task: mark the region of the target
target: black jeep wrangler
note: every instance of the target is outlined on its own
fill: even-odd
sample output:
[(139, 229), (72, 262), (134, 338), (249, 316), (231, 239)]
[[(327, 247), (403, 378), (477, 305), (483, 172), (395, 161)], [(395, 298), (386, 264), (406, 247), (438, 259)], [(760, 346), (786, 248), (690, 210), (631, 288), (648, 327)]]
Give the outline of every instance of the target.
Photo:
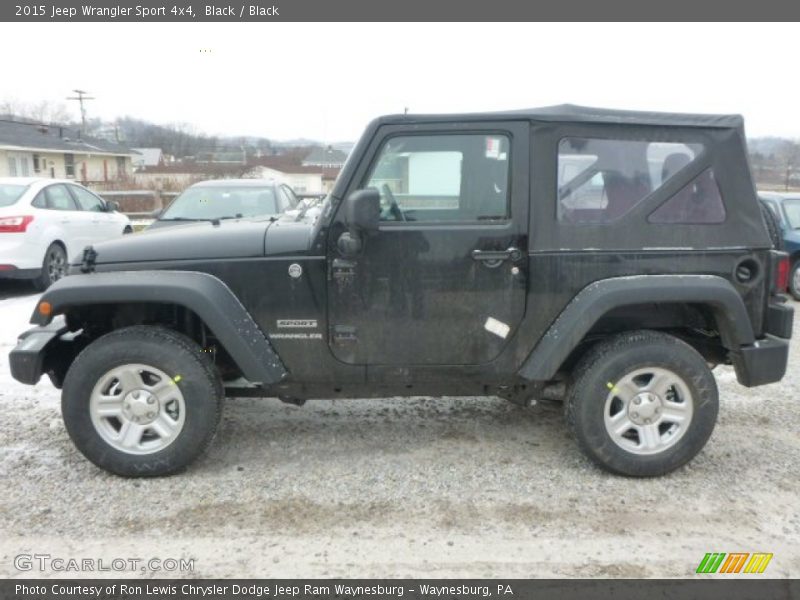
[(624, 475), (651, 476), (669, 472), (695, 457), (712, 433), (718, 412), (718, 393), (712, 367), (731, 363), (742, 386), (756, 386), (780, 380), (786, 369), (793, 310), (783, 301), (788, 265), (785, 255), (775, 250), (750, 175), (741, 117), (647, 113), (563, 107), (488, 114), (382, 117), (368, 126), (321, 209), (269, 218), (216, 220), (139, 234), (96, 245), (42, 296), (30, 321), (37, 326), (22, 335), (10, 358), (13, 376), (34, 385), (44, 372), (61, 389), (65, 426), (80, 452), (100, 467), (125, 476), (167, 475), (186, 467), (209, 445), (216, 431), (225, 396), (277, 397), (299, 404), (310, 398), (440, 395), (496, 395), (524, 404), (538, 398), (564, 400), (567, 421), (584, 452), (602, 467)]

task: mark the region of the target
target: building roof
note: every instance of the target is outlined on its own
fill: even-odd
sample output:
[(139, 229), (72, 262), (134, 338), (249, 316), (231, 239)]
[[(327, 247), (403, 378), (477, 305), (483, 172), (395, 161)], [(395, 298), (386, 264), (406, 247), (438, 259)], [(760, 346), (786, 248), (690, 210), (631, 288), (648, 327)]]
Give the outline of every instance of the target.
[(162, 148), (131, 148), (140, 155), (135, 158), (135, 163), (145, 166), (154, 166), (161, 163), (163, 156)]
[(145, 174), (183, 174), (214, 175), (221, 176), (240, 175), (252, 168), (249, 165), (222, 163), (188, 162), (161, 164), (142, 168), (136, 173)]
[(301, 164), (296, 156), (286, 155), (277, 155), (273, 156), (264, 156), (251, 159), (247, 162), (249, 166), (263, 166), (287, 174), (317, 174), (321, 173), (321, 167), (317, 166)]
[(270, 178), (253, 178), (249, 179), (239, 178), (232, 178), (228, 179), (219, 179), (197, 182), (190, 187), (229, 187), (233, 186), (238, 187), (273, 187), (280, 184), (279, 182)]
[(32, 150), (81, 154), (104, 154), (122, 156), (135, 156), (137, 152), (121, 144), (101, 139), (84, 136), (80, 137), (78, 132), (67, 127), (26, 122), (5, 120), (0, 120), (0, 148)]
[(700, 114), (634, 111), (586, 107), (568, 104), (554, 106), (498, 112), (460, 114), (390, 115), (377, 119), (382, 123), (398, 123), (440, 121), (456, 121), (473, 120), (477, 121), (519, 119), (554, 122), (589, 123), (600, 123), (626, 125), (655, 125), (724, 128), (739, 128), (743, 126), (743, 118), (739, 115)]
[(220, 176), (238, 176), (250, 172), (259, 167), (264, 167), (287, 175), (306, 174), (319, 174), (324, 179), (336, 179), (341, 168), (335, 167), (324, 167), (299, 164), (297, 156), (276, 155), (249, 159), (247, 164), (192, 162), (162, 164), (141, 168), (137, 173), (150, 174), (190, 174)]
[(329, 146), (327, 147), (315, 147), (304, 157), (302, 161), (304, 165), (342, 165), (348, 157), (347, 153)]

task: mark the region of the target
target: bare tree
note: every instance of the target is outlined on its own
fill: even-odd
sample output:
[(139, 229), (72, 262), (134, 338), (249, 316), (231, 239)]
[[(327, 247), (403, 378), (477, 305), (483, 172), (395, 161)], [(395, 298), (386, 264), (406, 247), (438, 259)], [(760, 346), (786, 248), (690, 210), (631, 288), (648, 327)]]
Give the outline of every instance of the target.
[(26, 103), (13, 98), (5, 98), (0, 103), (0, 113), (19, 118), (33, 121), (41, 123), (68, 123), (70, 119), (68, 111), (63, 103), (56, 103), (46, 100), (33, 103)]

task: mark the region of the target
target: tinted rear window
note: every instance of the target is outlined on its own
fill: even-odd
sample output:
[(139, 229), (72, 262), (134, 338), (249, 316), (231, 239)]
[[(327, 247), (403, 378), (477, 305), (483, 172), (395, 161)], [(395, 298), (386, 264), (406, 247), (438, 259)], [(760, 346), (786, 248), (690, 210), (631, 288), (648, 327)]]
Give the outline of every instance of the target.
[(0, 207), (10, 206), (16, 203), (24, 193), (28, 186), (16, 184), (0, 184)]

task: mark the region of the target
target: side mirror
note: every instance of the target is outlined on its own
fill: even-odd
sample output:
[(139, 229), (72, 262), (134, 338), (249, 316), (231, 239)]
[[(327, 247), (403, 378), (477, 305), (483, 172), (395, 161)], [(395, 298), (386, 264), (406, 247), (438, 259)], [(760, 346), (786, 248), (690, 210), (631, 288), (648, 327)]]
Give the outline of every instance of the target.
[(345, 221), (350, 231), (351, 236), (355, 236), (362, 233), (372, 233), (378, 230), (380, 219), (380, 194), (378, 190), (374, 188), (366, 188), (368, 189), (358, 190), (349, 195), (346, 200), (345, 211), (344, 213)]
[(118, 212), (120, 208), (120, 206), (118, 202), (114, 200), (107, 200), (106, 202), (106, 206), (107, 212)]
[(380, 216), (380, 194), (376, 188), (368, 188), (363, 190), (358, 190), (349, 195), (345, 201), (344, 212), (344, 219), (349, 231), (342, 233), (337, 241), (337, 247), (343, 256), (353, 256), (359, 254), (363, 248), (365, 236), (378, 231)]

